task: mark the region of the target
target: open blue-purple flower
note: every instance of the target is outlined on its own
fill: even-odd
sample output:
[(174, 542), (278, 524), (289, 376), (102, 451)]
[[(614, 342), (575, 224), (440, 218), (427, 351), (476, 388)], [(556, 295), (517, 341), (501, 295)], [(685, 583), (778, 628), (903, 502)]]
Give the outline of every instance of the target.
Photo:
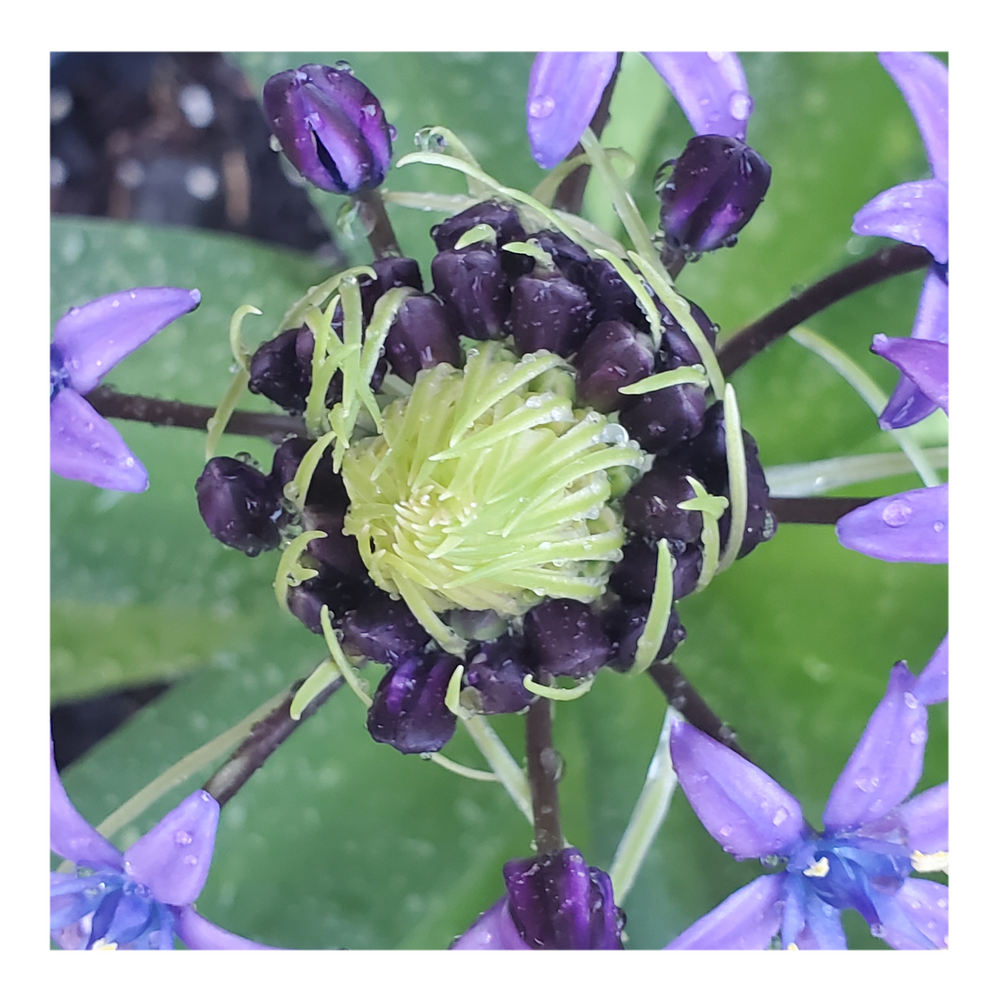
[[(593, 118), (605, 89), (614, 72), (618, 56), (616, 52), (542, 52), (535, 58), (530, 77), (527, 101), (528, 131), (533, 158), (544, 168), (551, 169), (570, 153)], [(753, 105), (739, 58), (733, 53), (643, 53), (668, 85), (697, 134), (721, 135), (743, 140)]]
[(88, 824), (69, 801), (52, 758), (50, 762), (50, 822), (51, 850), (76, 865), (76, 873), (53, 872), (51, 876), (51, 932), (54, 941), (66, 950), (130, 949), (134, 950), (173, 949), (175, 934), (191, 949), (259, 949), (267, 947), (229, 933), (199, 915), (193, 906), (207, 879), (213, 852), (220, 806), (206, 791), (194, 792), (123, 853)]
[(671, 754), (678, 778), (696, 814), (714, 838), (737, 859), (758, 858), (772, 866), (784, 862), (785, 871), (759, 876), (685, 931), (667, 947), (674, 949), (764, 949), (779, 935), (784, 948), (845, 949), (841, 910), (858, 909), (874, 933), (896, 949), (932, 949), (948, 947), (948, 887), (912, 874), (947, 870), (948, 830), (947, 784), (934, 787), (906, 801), (921, 776), (927, 732), (927, 704), (944, 699), (947, 692), (947, 645), (945, 641), (919, 679), (901, 661), (892, 668), (888, 688), (831, 793), (823, 815), (823, 830), (817, 833), (805, 822), (799, 802), (755, 765), (686, 723), (676, 724), (671, 735)]
[[(913, 339), (947, 343), (948, 334), (948, 70), (940, 61), (925, 53), (882, 53), (879, 60), (902, 92), (921, 134), (932, 173), (931, 179), (900, 184), (879, 194), (855, 215), (852, 228), (856, 234), (887, 237), (926, 248), (934, 256), (925, 281), (912, 333)], [(938, 404), (904, 373), (880, 418), (883, 429), (896, 429), (912, 425), (932, 413)]]
[(200, 304), (199, 291), (155, 286), (116, 292), (70, 310), (56, 324), (50, 351), (50, 463), (52, 471), (65, 478), (82, 480), (102, 488), (140, 493), (148, 488), (148, 476), (142, 463), (134, 456), (116, 429), (84, 399), (115, 365), (165, 327)]
[(576, 848), (565, 848), (558, 853), (508, 861), (503, 870), (507, 893), (480, 917), (451, 947), (457, 950), (615, 950), (622, 948), (621, 932), (625, 922), (624, 913), (615, 905), (610, 877), (600, 869), (588, 865)]

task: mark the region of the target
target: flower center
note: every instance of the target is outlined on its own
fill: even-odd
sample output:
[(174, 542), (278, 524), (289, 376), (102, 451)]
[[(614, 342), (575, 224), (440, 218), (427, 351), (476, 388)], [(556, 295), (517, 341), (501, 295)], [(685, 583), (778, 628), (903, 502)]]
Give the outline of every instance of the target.
[(519, 358), (494, 342), (470, 351), (462, 372), (444, 363), (420, 373), (409, 398), (395, 402), (382, 413), (382, 434), (350, 446), (341, 471), (351, 501), (343, 531), (354, 536), (373, 582), (391, 594), (400, 596), (447, 651), (462, 652), (464, 645), (439, 616), (455, 609), (491, 610), (508, 617), (520, 615), (549, 596), (591, 602), (604, 592), (612, 563), (620, 559), (624, 533), (617, 500), (632, 482), (626, 469), (640, 469), (645, 456), (622, 428), (594, 410), (573, 408), (573, 377), (559, 357), (544, 351)]

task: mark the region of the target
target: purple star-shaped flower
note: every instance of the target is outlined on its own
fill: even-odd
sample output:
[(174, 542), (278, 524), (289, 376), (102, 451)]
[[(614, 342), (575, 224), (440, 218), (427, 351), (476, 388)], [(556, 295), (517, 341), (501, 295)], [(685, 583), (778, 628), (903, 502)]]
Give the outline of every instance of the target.
[(55, 872), (51, 874), (51, 934), (56, 943), (68, 951), (113, 948), (139, 950), (172, 949), (175, 934), (191, 949), (268, 949), (264, 946), (227, 932), (199, 915), (192, 906), (205, 884), (212, 858), (220, 806), (206, 791), (193, 792), (123, 854), (86, 822), (70, 802), (50, 758), (50, 827), (52, 851), (77, 865), (77, 874)]
[[(570, 153), (591, 121), (617, 63), (618, 53), (542, 52), (535, 58), (530, 77), (527, 101), (528, 131), (533, 158), (544, 168), (551, 169)], [(743, 141), (753, 105), (739, 58), (733, 53), (643, 53), (671, 89), (696, 133), (728, 136)]]
[[(940, 61), (925, 53), (882, 53), (879, 57), (883, 66), (899, 87), (912, 113), (922, 137), (932, 173), (931, 179), (900, 184), (878, 195), (855, 215), (851, 230), (861, 235), (883, 236), (927, 248), (934, 258), (926, 277), (912, 333), (913, 339), (948, 343), (948, 70)], [(883, 429), (896, 429), (912, 425), (932, 413), (938, 404), (905, 371), (879, 420)]]
[(106, 489), (141, 492), (148, 488), (148, 476), (142, 464), (132, 453), (116, 429), (84, 399), (116, 364), (176, 319), (197, 307), (201, 300), (198, 290), (164, 288), (139, 288), (116, 292), (70, 310), (57, 322), (50, 351), (50, 463), (52, 471), (65, 478), (82, 480)]
[(913, 877), (911, 873), (946, 870), (948, 842), (947, 783), (906, 800), (921, 776), (927, 732), (927, 705), (945, 698), (947, 682), (947, 640), (919, 678), (914, 677), (902, 661), (893, 667), (887, 690), (832, 791), (823, 814), (824, 830), (818, 834), (805, 822), (799, 802), (759, 768), (688, 724), (676, 724), (671, 735), (671, 752), (678, 779), (700, 821), (725, 850), (742, 860), (756, 856), (770, 864), (786, 861), (785, 871), (761, 876), (737, 892), (670, 943), (669, 949), (764, 949), (779, 933), (784, 948), (845, 949), (840, 910), (858, 909), (875, 934), (897, 949), (931, 949), (948, 947), (948, 887)]
[(558, 853), (508, 861), (503, 870), (507, 893), (451, 945), (454, 950), (615, 950), (622, 948), (621, 933), (626, 918), (614, 903), (610, 877), (602, 870), (588, 865), (576, 848), (566, 848)]

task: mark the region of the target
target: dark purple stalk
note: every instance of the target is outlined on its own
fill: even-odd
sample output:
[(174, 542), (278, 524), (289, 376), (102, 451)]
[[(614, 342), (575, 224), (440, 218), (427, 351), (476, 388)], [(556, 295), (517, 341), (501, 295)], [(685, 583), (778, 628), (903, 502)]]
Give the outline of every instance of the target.
[(901, 243), (883, 249), (826, 277), (736, 333), (718, 350), (718, 358), (723, 374), (728, 377), (754, 356), (799, 324), (838, 301), (865, 288), (890, 278), (927, 267), (932, 261), (931, 255), (921, 247)]
[[(215, 414), (215, 408), (176, 401), (119, 393), (112, 389), (101, 386), (92, 391), (86, 398), (100, 415), (106, 417), (139, 421), (162, 426), (176, 426), (205, 431), (208, 420)], [(269, 438), (278, 443), (290, 434), (305, 435), (305, 422), (299, 417), (235, 410), (225, 429), (226, 433)]]
[(343, 677), (338, 675), (303, 711), (299, 720), (292, 720), (289, 711), (295, 694), (304, 681), (295, 682), (284, 701), (253, 726), (250, 734), (223, 765), (202, 787), (224, 806), (266, 761), (270, 756), (298, 727), (315, 713), (344, 683)]
[[(562, 768), (562, 759), (552, 744), (551, 704), (548, 698), (540, 697), (529, 707), (526, 718), (526, 741), (528, 776), (533, 808), (536, 850), (540, 854), (553, 854), (563, 849), (564, 844), (561, 830), (557, 787)], [(538, 671), (538, 683), (549, 684), (552, 679), (544, 671)]]
[(366, 231), (367, 237), (374, 256), (378, 259), (402, 255), (394, 230), (388, 218), (383, 200), (378, 190), (362, 189), (356, 193), (354, 197), (359, 207), (360, 213), (359, 218)]
[(779, 523), (821, 524), (826, 525), (834, 524), (845, 514), (878, 498), (838, 497), (815, 497), (789, 498), (771, 497), (767, 505)]

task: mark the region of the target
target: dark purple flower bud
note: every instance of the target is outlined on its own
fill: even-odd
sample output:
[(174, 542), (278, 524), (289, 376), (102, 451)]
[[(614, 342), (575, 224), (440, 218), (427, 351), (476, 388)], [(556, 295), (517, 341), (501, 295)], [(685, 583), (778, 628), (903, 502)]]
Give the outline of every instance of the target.
[(387, 672), (380, 683), (368, 712), (367, 724), (370, 735), (378, 742), (388, 743), (404, 754), (437, 752), (449, 741), (456, 728), (456, 717), (447, 707), (444, 701), (449, 681), (460, 661), (453, 656), (432, 652), (421, 656), (409, 656)]
[[(418, 263), (414, 259), (403, 257), (385, 257), (374, 261), (368, 265), (375, 271), (376, 277), (362, 274), (358, 278), (358, 288), (360, 293), (363, 319), (366, 324), (371, 321), (376, 303), (383, 294), (396, 287), (409, 287), (423, 292), (423, 285)], [(343, 311), (342, 304), (338, 303), (332, 316), (332, 326), (339, 336), (343, 337)], [(311, 344), (309, 356), (311, 359)]]
[(570, 599), (552, 599), (544, 602), (528, 612), (524, 620), (524, 633), (536, 667), (556, 676), (568, 676), (578, 679), (589, 677), (609, 661), (611, 650), (611, 644), (598, 617), (586, 604)]
[(590, 326), (591, 309), (587, 295), (583, 288), (561, 277), (538, 277), (526, 275), (517, 279), (511, 294), (510, 323), (516, 348), (521, 354), (547, 350), (568, 358), (578, 350)]
[[(661, 345), (657, 355), (655, 368), (656, 372), (703, 363), (701, 356), (684, 330), (666, 307), (661, 307), (660, 312), (663, 325), (661, 336)], [(714, 348), (719, 329), (696, 303), (689, 301), (689, 307), (693, 318), (705, 336), (710, 347)]]
[[(333, 446), (331, 445), (324, 452), (313, 473), (306, 498), (307, 504), (320, 505), (344, 513), (349, 505), (349, 498), (341, 477), (333, 472), (332, 461)], [(294, 479), (302, 460), (314, 442), (305, 437), (290, 437), (275, 450), (270, 477), (279, 493), (283, 492), (284, 486)]]
[(288, 520), (288, 515), (282, 506), (280, 492), (263, 472), (234, 458), (217, 457), (210, 460), (195, 485), (199, 510), (211, 534), (226, 545), (241, 550), (250, 557), (278, 546), (281, 539), (281, 529)]
[(494, 641), (481, 644), (474, 656), (470, 659), (463, 678), (466, 688), (474, 689), (478, 693), (479, 701), (478, 710), (487, 715), (519, 712), (526, 708), (535, 700), (535, 696), (524, 687), (523, 679), (531, 673), (527, 665), (528, 654), (523, 638), (513, 635), (504, 635)]
[(302, 510), (302, 528), (307, 531), (319, 530), (325, 532), (326, 537), (314, 539), (307, 544), (306, 551), (323, 569), (330, 568), (348, 576), (365, 576), (366, 570), (358, 549), (357, 540), (352, 536), (343, 534), (343, 528), (346, 505), (340, 509), (325, 506), (307, 505)]
[(635, 396), (631, 396), (620, 412), (619, 422), (644, 451), (661, 455), (670, 452), (678, 445), (696, 436), (702, 429), (705, 406), (705, 394), (703, 389), (692, 383), (682, 383)]
[(483, 224), (491, 226), (496, 232), (498, 247), (510, 242), (524, 242), (527, 236), (518, 216), (513, 207), (494, 201), (488, 201), (469, 208), (433, 227), (430, 232), (438, 251), (454, 249), (456, 243), (468, 230)]
[[(720, 400), (706, 411), (703, 431), (684, 446), (673, 458), (691, 467), (694, 476), (702, 482), (708, 493), (729, 497), (729, 476), (726, 456), (724, 406)], [(747, 475), (748, 507), (743, 541), (737, 558), (742, 558), (760, 543), (773, 537), (776, 527), (774, 519), (768, 510), (769, 490), (759, 458), (759, 450), (753, 437), (744, 429), (743, 436)], [(723, 545), (728, 535), (731, 512), (727, 509), (720, 518), (719, 527)]]
[(633, 291), (610, 262), (601, 258), (592, 258), (586, 263), (583, 282), (595, 311), (593, 320), (597, 323), (612, 320), (622, 320), (641, 330), (648, 331), (648, 323)]
[(461, 368), (461, 351), (458, 336), (452, 328), (447, 310), (438, 299), (430, 295), (412, 296), (403, 303), (389, 331), (385, 344), (386, 354), (396, 374), (413, 384), (419, 371), (446, 362), (456, 368)]
[[(633, 667), (639, 640), (646, 626), (650, 605), (648, 601), (634, 604), (624, 602), (611, 606), (602, 616), (604, 627), (612, 643), (612, 657), (607, 665), (620, 672), (626, 672)], [(664, 660), (670, 657), (681, 641), (686, 638), (686, 630), (680, 622), (676, 607), (672, 607), (665, 635), (655, 659)]]
[(332, 618), (337, 620), (351, 609), (355, 608), (371, 598), (375, 588), (366, 578), (346, 575), (332, 568), (324, 568), (319, 575), (288, 589), (286, 598), (289, 611), (303, 623), (309, 630), (318, 634), (322, 633), (321, 612), (323, 605), (329, 607)]
[(272, 340), (264, 343), (257, 349), (250, 362), (248, 387), (251, 392), (263, 395), (295, 415), (304, 412), (308, 393), (311, 385), (311, 364), (303, 366), (296, 349), (300, 332), (309, 328), (303, 327), (284, 331)]
[(717, 135), (698, 135), (690, 140), (681, 156), (674, 162), (672, 177), (661, 191), (661, 224), (668, 248), (688, 254), (699, 254), (735, 243), (737, 234), (748, 222), (762, 201), (770, 183), (771, 168), (757, 152), (738, 139)]
[(645, 334), (641, 334), (629, 323), (617, 319), (600, 323), (588, 334), (574, 360), (574, 365), (577, 371), (577, 398), (580, 403), (606, 413), (618, 410), (629, 401), (629, 397), (621, 395), (618, 390), (652, 374), (654, 358), (650, 339)]
[(696, 494), (687, 479), (689, 469), (668, 458), (658, 458), (650, 469), (626, 494), (623, 501), (624, 524), (631, 530), (653, 541), (663, 538), (686, 543), (696, 542), (700, 539), (703, 523), (702, 512), (679, 508), (678, 504), (695, 498)]
[(343, 647), (348, 653), (394, 666), (406, 657), (419, 655), (425, 648), (430, 638), (403, 600), (394, 600), (382, 591), (376, 591), (366, 601), (344, 615), (341, 624), (343, 635)]
[(592, 259), (584, 248), (558, 230), (543, 230), (531, 236), (552, 258), (554, 263), (565, 278), (577, 285), (585, 286), (589, 267)]
[(491, 249), (472, 248), (465, 250), (448, 250), (438, 253), (432, 261), (431, 268), (435, 293), (444, 301), (460, 334), (479, 340), (496, 339), (500, 337), (510, 309), (510, 289), (497, 252)]
[(351, 195), (363, 188), (374, 188), (382, 182), (390, 165), (393, 130), (386, 122), (381, 106), (370, 90), (348, 70), (311, 64), (270, 77), (263, 87), (263, 105), (270, 126), (288, 160), (309, 181), (324, 190)]
[[(612, 571), (609, 583), (613, 591), (627, 602), (648, 604), (652, 598), (656, 579), (657, 565), (656, 544), (640, 535), (629, 540), (623, 547), (623, 558)], [(682, 544), (674, 541), (669, 545), (675, 561), (673, 576), (673, 597), (676, 602), (694, 591), (698, 581), (703, 559), (702, 549), (699, 543)]]
[(625, 914), (615, 905), (610, 877), (598, 868), (588, 866), (579, 851), (571, 847), (552, 855), (544, 855), (529, 859), (515, 859), (504, 865), (503, 873), (507, 889), (511, 916), (524, 941), (532, 948), (543, 950), (614, 950), (622, 948), (621, 933), (625, 923)]

